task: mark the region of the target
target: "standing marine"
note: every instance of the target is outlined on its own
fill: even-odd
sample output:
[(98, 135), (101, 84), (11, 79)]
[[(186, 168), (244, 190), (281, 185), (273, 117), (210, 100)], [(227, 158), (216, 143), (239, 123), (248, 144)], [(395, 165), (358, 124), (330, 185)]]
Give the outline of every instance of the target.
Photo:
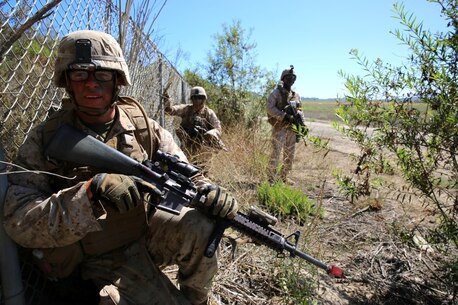
[[(292, 126), (299, 120), (303, 126), (304, 118), (301, 105), (301, 99), (299, 94), (291, 89), (296, 79), (293, 65), (289, 69), (284, 69), (280, 77), (281, 83), (271, 93), (267, 100), (267, 113), (268, 121), (272, 127), (271, 144), (272, 148), (270, 156), (268, 177), (270, 182), (273, 183), (279, 179), (285, 183), (292, 184), (296, 184), (288, 176), (292, 168), (295, 152), (295, 145), (297, 141), (297, 134)], [(283, 163), (279, 170), (279, 160), (283, 150)]]

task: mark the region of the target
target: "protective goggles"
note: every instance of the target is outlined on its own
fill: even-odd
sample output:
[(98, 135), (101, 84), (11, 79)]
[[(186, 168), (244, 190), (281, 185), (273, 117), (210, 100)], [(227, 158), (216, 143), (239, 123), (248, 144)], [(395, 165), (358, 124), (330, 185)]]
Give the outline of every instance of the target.
[(292, 80), (296, 80), (296, 75), (292, 74), (288, 74), (284, 76), (284, 79)]
[(102, 70), (104, 69), (98, 70), (80, 70), (76, 69), (74, 70), (68, 70), (67, 73), (70, 80), (73, 81), (79, 82), (86, 81), (89, 77), (90, 74), (93, 74), (95, 79), (100, 82), (106, 82), (111, 81), (114, 79), (115, 71), (109, 70)]
[(193, 95), (195, 96), (191, 96), (191, 100), (204, 100), (205, 98), (205, 96), (201, 95)]

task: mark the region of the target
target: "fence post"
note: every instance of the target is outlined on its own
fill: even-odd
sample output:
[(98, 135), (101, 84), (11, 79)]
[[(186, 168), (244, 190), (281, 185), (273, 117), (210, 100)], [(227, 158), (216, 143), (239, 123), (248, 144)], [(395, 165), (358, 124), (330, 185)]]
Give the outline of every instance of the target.
[(186, 99), (187, 89), (187, 85), (185, 81), (183, 80), (185, 79), (181, 79), (181, 103), (184, 104), (188, 101)]
[[(3, 295), (4, 305), (25, 305), (25, 300), (20, 267), (16, 245), (9, 237), (6, 233), (3, 226), (3, 210), (4, 202), (8, 185), (6, 173), (6, 166), (4, 163), (0, 163), (0, 248), (1, 280), (1, 284)], [(5, 153), (2, 145), (0, 142), (0, 161), (5, 161)]]
[(159, 112), (160, 116), (159, 120), (160, 125), (165, 128), (165, 123), (164, 104), (164, 100), (163, 96), (164, 92), (163, 93), (164, 88), (163, 75), (163, 62), (162, 55), (160, 55), (159, 58), (159, 65), (158, 69), (159, 73), (159, 91), (160, 99), (159, 97), (160, 102), (158, 108), (159, 106)]

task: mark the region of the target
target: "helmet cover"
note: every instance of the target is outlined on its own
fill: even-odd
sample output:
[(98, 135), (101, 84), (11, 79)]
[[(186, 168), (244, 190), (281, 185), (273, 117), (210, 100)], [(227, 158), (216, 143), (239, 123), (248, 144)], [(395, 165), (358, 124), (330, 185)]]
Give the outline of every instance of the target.
[(199, 86), (196, 86), (191, 88), (191, 95), (190, 93), (191, 99), (195, 96), (202, 96), (206, 98), (204, 99), (207, 99), (207, 95), (205, 90), (204, 88)]
[(296, 74), (294, 72), (294, 66), (292, 65), (291, 64), (290, 69), (286, 69), (282, 72), (280, 80), (283, 81), (284, 77), (288, 75), (293, 75), (295, 79), (296, 78)]
[(62, 38), (58, 48), (57, 58), (55, 64), (54, 82), (57, 87), (66, 87), (65, 71), (69, 69), (89, 69), (89, 67), (94, 67), (97, 69), (105, 69), (114, 70), (118, 72), (119, 85), (127, 86), (131, 84), (128, 67), (123, 55), (122, 49), (114, 37), (106, 33), (90, 30), (83, 30), (70, 33)]

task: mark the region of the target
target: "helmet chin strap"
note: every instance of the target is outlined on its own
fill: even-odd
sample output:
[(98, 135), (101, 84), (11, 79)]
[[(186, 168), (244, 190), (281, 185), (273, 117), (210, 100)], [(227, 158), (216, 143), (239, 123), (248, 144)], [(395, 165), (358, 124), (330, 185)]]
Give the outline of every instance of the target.
[(111, 104), (108, 106), (104, 108), (97, 108), (87, 107), (81, 106), (75, 103), (75, 109), (80, 112), (84, 113), (84, 114), (89, 116), (96, 117), (101, 116), (108, 112), (113, 106), (113, 104)]

